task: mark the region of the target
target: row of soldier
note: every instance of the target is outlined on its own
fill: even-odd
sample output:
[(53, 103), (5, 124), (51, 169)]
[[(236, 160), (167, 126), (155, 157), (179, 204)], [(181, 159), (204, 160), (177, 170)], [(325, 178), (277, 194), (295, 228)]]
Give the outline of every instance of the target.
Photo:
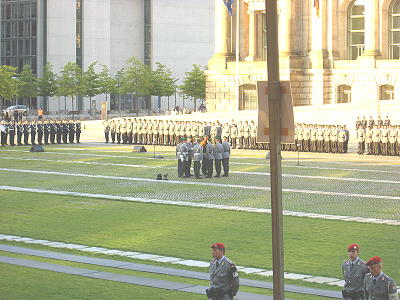
[(212, 143), (210, 136), (204, 136), (203, 139), (197, 139), (194, 141), (190, 138), (181, 138), (179, 143), (176, 146), (176, 157), (178, 161), (178, 177), (189, 177), (193, 176), (190, 172), (193, 160), (193, 165), (194, 175), (196, 179), (201, 179), (201, 172), (204, 178), (212, 178), (213, 174), (214, 164), (216, 173), (215, 177), (220, 177), (223, 167), (223, 177), (228, 177), (229, 173), (229, 160), (231, 147), (226, 137), (222, 140), (218, 135)]
[(375, 155), (396, 156), (400, 156), (400, 125), (380, 125), (368, 126), (365, 130), (362, 125), (359, 125), (356, 131), (356, 135), (358, 144), (358, 154), (362, 155), (366, 152), (367, 155)]
[(32, 145), (38, 144), (40, 145), (68, 143), (80, 143), (81, 127), (81, 122), (78, 120), (49, 120), (41, 121), (43, 120), (12, 121), (4, 121), (0, 121), (0, 134), (1, 145), (4, 146), (8, 145), (12, 146), (19, 145), (17, 146), (33, 144)]
[(233, 120), (229, 123), (222, 124), (218, 121), (214, 122), (196, 121), (149, 120), (133, 118), (133, 120), (125, 118), (121, 120), (110, 120), (103, 123), (104, 127), (105, 141), (113, 143), (133, 144), (174, 146), (177, 145), (182, 138), (210, 136), (210, 140), (214, 141), (217, 136), (227, 137), (233, 148), (244, 149), (260, 149), (264, 146), (256, 142), (257, 131), (257, 127), (254, 121), (240, 121), (237, 123)]
[(289, 151), (311, 152), (340, 153), (347, 153), (349, 138), (349, 132), (345, 125), (330, 125), (308, 124), (296, 124), (295, 131), (294, 144), (282, 144), (282, 150)]
[(381, 117), (382, 116), (378, 116), (376, 120), (371, 116), (370, 115), (368, 121), (365, 116), (362, 117), (357, 117), (356, 120), (355, 124), (355, 128), (359, 128), (360, 127), (365, 130), (368, 128), (366, 127), (371, 127), (371, 129), (374, 125), (383, 126), (387, 126), (391, 125), (391, 121), (387, 115), (383, 120)]

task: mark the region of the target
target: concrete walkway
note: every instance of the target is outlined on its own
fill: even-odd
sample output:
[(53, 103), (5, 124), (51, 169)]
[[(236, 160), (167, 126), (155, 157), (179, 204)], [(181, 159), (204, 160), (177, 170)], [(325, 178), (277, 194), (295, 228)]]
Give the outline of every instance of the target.
[[(94, 270), (79, 268), (39, 262), (30, 260), (20, 259), (4, 256), (0, 256), (0, 263), (4, 263), (21, 266), (37, 269), (61, 273), (81, 276), (96, 279), (100, 279), (144, 286), (161, 289), (205, 295), (205, 290), (209, 287), (176, 282), (133, 276), (119, 274)], [(270, 296), (261, 295), (243, 292), (239, 292), (237, 296), (238, 300), (271, 300), (274, 299)]]
[[(167, 275), (204, 280), (209, 280), (209, 275), (206, 273), (172, 268), (148, 265), (115, 260), (74, 255), (60, 253), (56, 252), (39, 250), (27, 248), (4, 245), (0, 244), (0, 251), (15, 253), (33, 256), (42, 257), (60, 260), (114, 268), (130, 270)], [(341, 293), (337, 291), (326, 290), (320, 289), (303, 287), (292, 285), (285, 285), (285, 291), (289, 292), (305, 294), (331, 298), (341, 299)], [(273, 287), (272, 283), (270, 282), (246, 279), (241, 279), (241, 285), (265, 289), (272, 289)], [(239, 299), (259, 299), (257, 298), (244, 298), (245, 296), (241, 292)], [(65, 272), (61, 268), (59, 272), (74, 274), (76, 273), (69, 273), (69, 269)], [(164, 288), (161, 282), (159, 286), (147, 285), (150, 286)], [(87, 272), (76, 274), (78, 275), (86, 276)], [(173, 284), (170, 289), (178, 290)], [(204, 293), (205, 287), (202, 287), (202, 294)], [(100, 272), (90, 271), (96, 274)], [(123, 275), (115, 274), (118, 277)], [(271, 299), (269, 298), (259, 298), (262, 299)], [(27, 265), (29, 267), (33, 267), (35, 266)], [(28, 264), (32, 264), (30, 260)], [(162, 280), (163, 284), (166, 282)], [(141, 282), (140, 280), (136, 282)]]

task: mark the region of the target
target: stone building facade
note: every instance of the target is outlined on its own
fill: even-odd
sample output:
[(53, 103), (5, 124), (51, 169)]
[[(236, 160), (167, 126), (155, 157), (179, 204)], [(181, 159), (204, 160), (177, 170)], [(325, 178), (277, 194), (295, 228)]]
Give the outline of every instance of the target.
[[(278, 0), (279, 28), (279, 40), (281, 80), (290, 80), (292, 89), (293, 102), (296, 107), (297, 120), (318, 122), (337, 119), (335, 112), (341, 112), (339, 118), (353, 118), (357, 115), (389, 115), (393, 118), (400, 110), (400, 0)], [(215, 0), (215, 53), (208, 63), (206, 96), (208, 111), (230, 111), (257, 110), (257, 96), (255, 88), (257, 80), (267, 80), (267, 70), (265, 41), (267, 33), (265, 22), (265, 0), (238, 0), (233, 7), (232, 17), (222, 0)]]

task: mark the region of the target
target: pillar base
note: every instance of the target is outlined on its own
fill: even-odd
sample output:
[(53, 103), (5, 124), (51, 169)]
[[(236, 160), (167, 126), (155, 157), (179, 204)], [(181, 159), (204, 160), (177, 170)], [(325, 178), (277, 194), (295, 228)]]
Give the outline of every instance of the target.
[(246, 62), (253, 62), (254, 60), (254, 56), (247, 56), (245, 59)]
[(379, 50), (375, 49), (371, 50), (365, 50), (362, 55), (363, 56), (371, 56), (376, 57), (381, 55), (381, 52)]

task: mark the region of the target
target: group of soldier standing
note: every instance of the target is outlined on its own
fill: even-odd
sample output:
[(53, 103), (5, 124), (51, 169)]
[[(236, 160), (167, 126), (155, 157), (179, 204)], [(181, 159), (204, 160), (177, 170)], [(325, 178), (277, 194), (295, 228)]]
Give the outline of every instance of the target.
[(135, 118), (133, 119), (116, 120), (104, 121), (104, 127), (105, 141), (113, 143), (152, 145), (175, 146), (184, 138), (190, 137), (195, 138), (207, 136), (214, 142), (217, 137), (226, 137), (228, 141), (234, 149), (261, 149), (262, 145), (256, 142), (257, 131), (257, 127), (254, 121), (240, 121), (237, 123), (232, 120), (229, 124), (228, 122), (223, 124), (218, 121), (213, 122), (197, 121), (183, 121), (140, 119)]
[(176, 146), (176, 157), (178, 161), (178, 177), (189, 177), (193, 176), (190, 171), (193, 160), (193, 165), (194, 175), (196, 179), (202, 178), (201, 175), (206, 178), (212, 178), (213, 174), (214, 164), (216, 173), (215, 177), (220, 177), (222, 169), (223, 167), (223, 177), (228, 177), (229, 173), (229, 161), (231, 146), (228, 141), (227, 137), (224, 137), (222, 141), (218, 135), (214, 140), (209, 136), (205, 135), (202, 139), (198, 138), (193, 141), (192, 137), (184, 138), (182, 137), (180, 142)]
[(11, 145), (9, 146), (33, 145), (52, 144), (80, 143), (81, 127), (81, 122), (78, 120), (38, 120), (14, 121), (8, 121), (2, 120), (0, 123), (0, 138), (2, 146)]
[(362, 155), (366, 151), (368, 155), (400, 156), (400, 125), (392, 125), (390, 120), (387, 116), (383, 121), (379, 116), (376, 121), (371, 117), (367, 121), (364, 116), (361, 120), (358, 116), (356, 123), (356, 133), (358, 145), (358, 154)]
[(365, 262), (359, 257), (360, 248), (358, 244), (352, 244), (347, 247), (348, 257), (342, 264), (342, 270), (344, 278), (344, 286), (342, 290), (342, 295), (344, 300), (399, 300), (396, 284), (393, 279), (384, 273), (382, 269), (382, 259), (376, 255)]
[(332, 153), (347, 153), (349, 138), (349, 132), (345, 125), (325, 125), (298, 123), (295, 128), (295, 140), (294, 144), (282, 144), (282, 150), (291, 151), (309, 152)]

